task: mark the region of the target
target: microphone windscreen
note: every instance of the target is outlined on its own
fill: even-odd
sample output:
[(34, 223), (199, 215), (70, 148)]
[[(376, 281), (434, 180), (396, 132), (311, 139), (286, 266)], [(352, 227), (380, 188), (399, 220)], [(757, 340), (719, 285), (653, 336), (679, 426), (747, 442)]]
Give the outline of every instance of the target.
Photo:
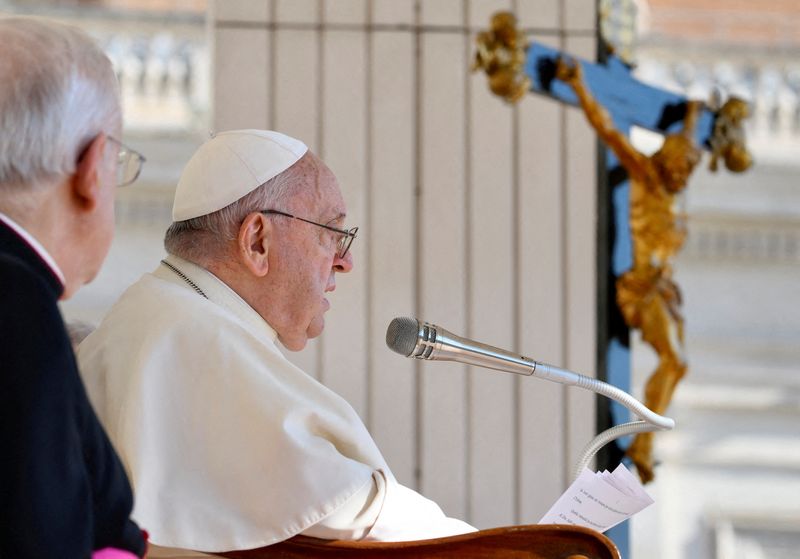
[(408, 317), (399, 317), (392, 320), (387, 329), (386, 336), (386, 344), (392, 350), (407, 357), (411, 355), (417, 344), (419, 328), (419, 323), (416, 319)]

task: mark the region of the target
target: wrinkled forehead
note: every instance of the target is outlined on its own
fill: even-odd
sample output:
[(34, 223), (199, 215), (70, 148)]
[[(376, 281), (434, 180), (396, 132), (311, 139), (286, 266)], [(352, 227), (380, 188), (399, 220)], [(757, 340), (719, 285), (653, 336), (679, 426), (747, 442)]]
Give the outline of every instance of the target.
[(346, 206), (336, 177), (326, 164), (310, 151), (295, 164), (297, 173), (297, 180), (302, 183), (295, 191), (290, 203), (295, 211), (303, 210), (318, 219), (330, 220), (346, 216)]

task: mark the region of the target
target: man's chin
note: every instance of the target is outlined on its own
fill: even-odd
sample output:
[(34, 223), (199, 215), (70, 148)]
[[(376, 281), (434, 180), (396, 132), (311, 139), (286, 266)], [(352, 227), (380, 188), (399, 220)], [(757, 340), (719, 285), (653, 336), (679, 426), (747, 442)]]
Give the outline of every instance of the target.
[(290, 351), (295, 352), (301, 351), (307, 344), (308, 338), (298, 339), (287, 339), (279, 335), (278, 336), (278, 340), (281, 344), (285, 348)]
[(279, 333), (277, 335), (279, 341), (287, 350), (295, 352), (300, 351), (305, 348), (309, 340), (320, 336), (324, 328), (325, 323), (323, 317), (319, 316), (312, 321), (304, 333), (289, 337), (283, 336)]
[(320, 316), (312, 322), (307, 330), (307, 339), (315, 338), (321, 335), (324, 329), (325, 324), (324, 317)]

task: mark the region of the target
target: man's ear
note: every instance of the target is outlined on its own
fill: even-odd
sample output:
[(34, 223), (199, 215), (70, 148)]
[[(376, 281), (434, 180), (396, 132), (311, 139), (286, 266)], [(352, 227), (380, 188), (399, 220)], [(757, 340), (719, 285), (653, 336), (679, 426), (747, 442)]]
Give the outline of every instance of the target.
[(256, 277), (263, 277), (268, 273), (269, 269), (268, 259), (272, 230), (270, 221), (261, 213), (255, 212), (247, 216), (240, 227), (237, 239), (237, 248), (244, 264)]
[(77, 163), (76, 170), (72, 178), (71, 186), (74, 199), (81, 209), (91, 211), (99, 204), (100, 192), (103, 187), (100, 180), (100, 175), (104, 159), (105, 148), (107, 144), (105, 134), (101, 133), (92, 139), (83, 152)]

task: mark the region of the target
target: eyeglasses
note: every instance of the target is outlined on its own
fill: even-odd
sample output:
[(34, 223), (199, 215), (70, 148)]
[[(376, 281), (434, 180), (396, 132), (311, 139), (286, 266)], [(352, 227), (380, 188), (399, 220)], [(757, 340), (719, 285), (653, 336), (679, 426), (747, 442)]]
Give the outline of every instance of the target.
[(319, 223), (302, 218), (277, 210), (263, 210), (259, 212), (266, 215), (269, 214), (279, 215), (295, 219), (327, 229), (340, 235), (337, 245), (337, 254), (339, 258), (343, 259), (349, 251), (350, 247), (358, 232), (358, 227), (354, 227), (347, 230), (340, 229), (327, 225)]
[(111, 136), (107, 136), (107, 139), (119, 147), (117, 173), (117, 186), (121, 187), (126, 186), (134, 182), (138, 177), (146, 160), (144, 156), (140, 153), (127, 146), (120, 141)]

